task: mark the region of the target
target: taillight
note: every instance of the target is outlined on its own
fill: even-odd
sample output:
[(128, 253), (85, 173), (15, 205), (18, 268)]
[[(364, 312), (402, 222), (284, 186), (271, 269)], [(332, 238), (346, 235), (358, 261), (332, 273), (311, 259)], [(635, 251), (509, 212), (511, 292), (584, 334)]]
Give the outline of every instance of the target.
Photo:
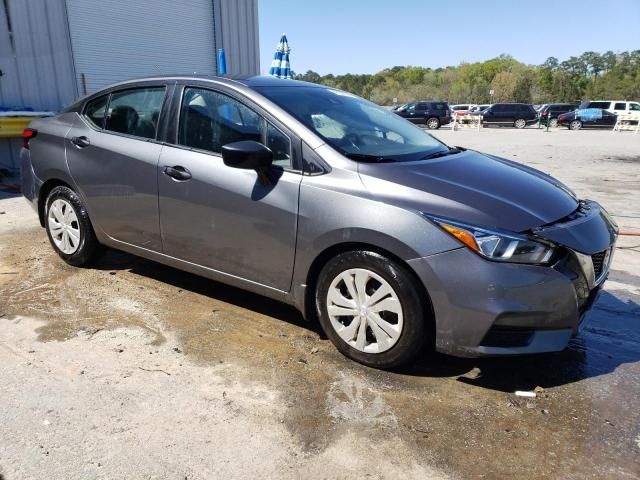
[(37, 129), (28, 128), (24, 130), (22, 135), (23, 141), (23, 146), (25, 149), (29, 149), (29, 141), (37, 135)]

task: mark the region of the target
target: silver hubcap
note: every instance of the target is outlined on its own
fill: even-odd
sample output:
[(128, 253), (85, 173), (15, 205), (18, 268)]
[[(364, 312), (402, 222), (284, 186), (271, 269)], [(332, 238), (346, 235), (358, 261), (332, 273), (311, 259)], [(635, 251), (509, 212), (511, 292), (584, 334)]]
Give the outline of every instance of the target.
[(438, 124), (438, 121), (434, 119), (430, 119), (427, 124), (430, 129), (434, 129), (437, 128)]
[(552, 119), (554, 120), (551, 120), (550, 125), (552, 128), (556, 128), (558, 125), (558, 121), (556, 119)]
[(574, 121), (570, 123), (571, 129), (572, 129), (576, 130), (580, 128), (580, 123), (578, 121)]
[(525, 126), (525, 121), (521, 119), (520, 119), (516, 121), (515, 124), (517, 128), (524, 128)]
[(396, 344), (402, 332), (403, 324), (403, 313), (401, 304), (396, 293), (384, 279), (372, 271), (358, 268), (345, 271), (338, 275), (331, 283), (326, 300), (327, 310), (331, 324), (338, 335), (348, 344), (359, 351), (367, 353), (381, 353), (389, 349)]
[(80, 241), (80, 226), (75, 212), (71, 205), (66, 201), (62, 199), (57, 199), (49, 206), (48, 217), (48, 224), (50, 233), (54, 243), (59, 250), (66, 254), (72, 254), (78, 249)]

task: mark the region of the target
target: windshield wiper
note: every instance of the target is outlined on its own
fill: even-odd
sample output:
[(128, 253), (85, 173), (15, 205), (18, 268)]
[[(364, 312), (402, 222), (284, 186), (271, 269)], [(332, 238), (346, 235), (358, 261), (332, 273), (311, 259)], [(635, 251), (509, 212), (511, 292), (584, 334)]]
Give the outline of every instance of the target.
[(447, 150), (441, 150), (430, 154), (422, 158), (422, 160), (431, 159), (442, 157), (455, 154), (461, 153), (463, 150), (459, 148), (450, 148)]
[(396, 160), (392, 158), (373, 155), (364, 154), (358, 153), (345, 153), (345, 157), (362, 162), (375, 163), (395, 162)]

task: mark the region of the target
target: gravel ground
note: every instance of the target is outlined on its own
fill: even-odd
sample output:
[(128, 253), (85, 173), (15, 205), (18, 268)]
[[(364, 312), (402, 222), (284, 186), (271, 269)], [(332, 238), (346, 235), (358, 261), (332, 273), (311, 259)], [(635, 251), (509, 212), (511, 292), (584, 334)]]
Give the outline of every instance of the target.
[[(31, 209), (22, 198), (0, 197), (0, 476), (3, 480), (90, 478), (180, 479), (229, 478), (502, 478), (623, 479), (640, 478), (640, 237), (621, 236), (606, 290), (587, 319), (586, 328), (564, 353), (519, 358), (466, 360), (427, 354), (408, 367), (394, 372), (374, 371), (341, 357), (313, 324), (306, 324), (297, 312), (282, 304), (141, 259), (110, 250), (92, 270), (68, 267), (54, 254)], [(434, 132), (446, 143), (493, 153), (551, 172), (582, 195), (603, 202), (626, 232), (640, 232), (640, 134), (556, 130), (549, 132), (530, 130), (495, 129)], [(512, 392), (544, 387), (537, 399), (525, 401)]]

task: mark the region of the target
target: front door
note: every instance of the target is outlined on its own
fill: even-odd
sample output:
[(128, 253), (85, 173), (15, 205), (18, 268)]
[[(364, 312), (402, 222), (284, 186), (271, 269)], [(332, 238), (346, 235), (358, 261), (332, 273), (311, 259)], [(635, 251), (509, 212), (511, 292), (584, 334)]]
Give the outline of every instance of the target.
[(147, 88), (127, 89), (102, 96), (88, 102), (84, 110), (66, 136), (66, 154), (71, 175), (85, 199), (92, 220), (98, 228), (114, 239), (151, 250), (160, 251), (161, 247), (157, 201), (157, 165), (162, 147), (161, 143), (155, 142), (158, 119), (165, 95), (165, 86), (154, 86)]
[[(195, 87), (186, 87), (182, 95), (176, 145), (165, 146), (160, 157), (158, 176), (160, 221), (165, 254), (239, 278), (284, 291), (290, 290), (296, 241), (299, 188), (302, 176), (293, 167), (294, 146), (292, 136), (238, 100), (221, 92)], [(260, 179), (255, 171), (232, 168), (224, 165), (221, 155), (221, 146), (240, 140), (253, 140), (262, 142), (274, 152), (274, 161), (270, 175), (274, 181), (270, 183)]]

